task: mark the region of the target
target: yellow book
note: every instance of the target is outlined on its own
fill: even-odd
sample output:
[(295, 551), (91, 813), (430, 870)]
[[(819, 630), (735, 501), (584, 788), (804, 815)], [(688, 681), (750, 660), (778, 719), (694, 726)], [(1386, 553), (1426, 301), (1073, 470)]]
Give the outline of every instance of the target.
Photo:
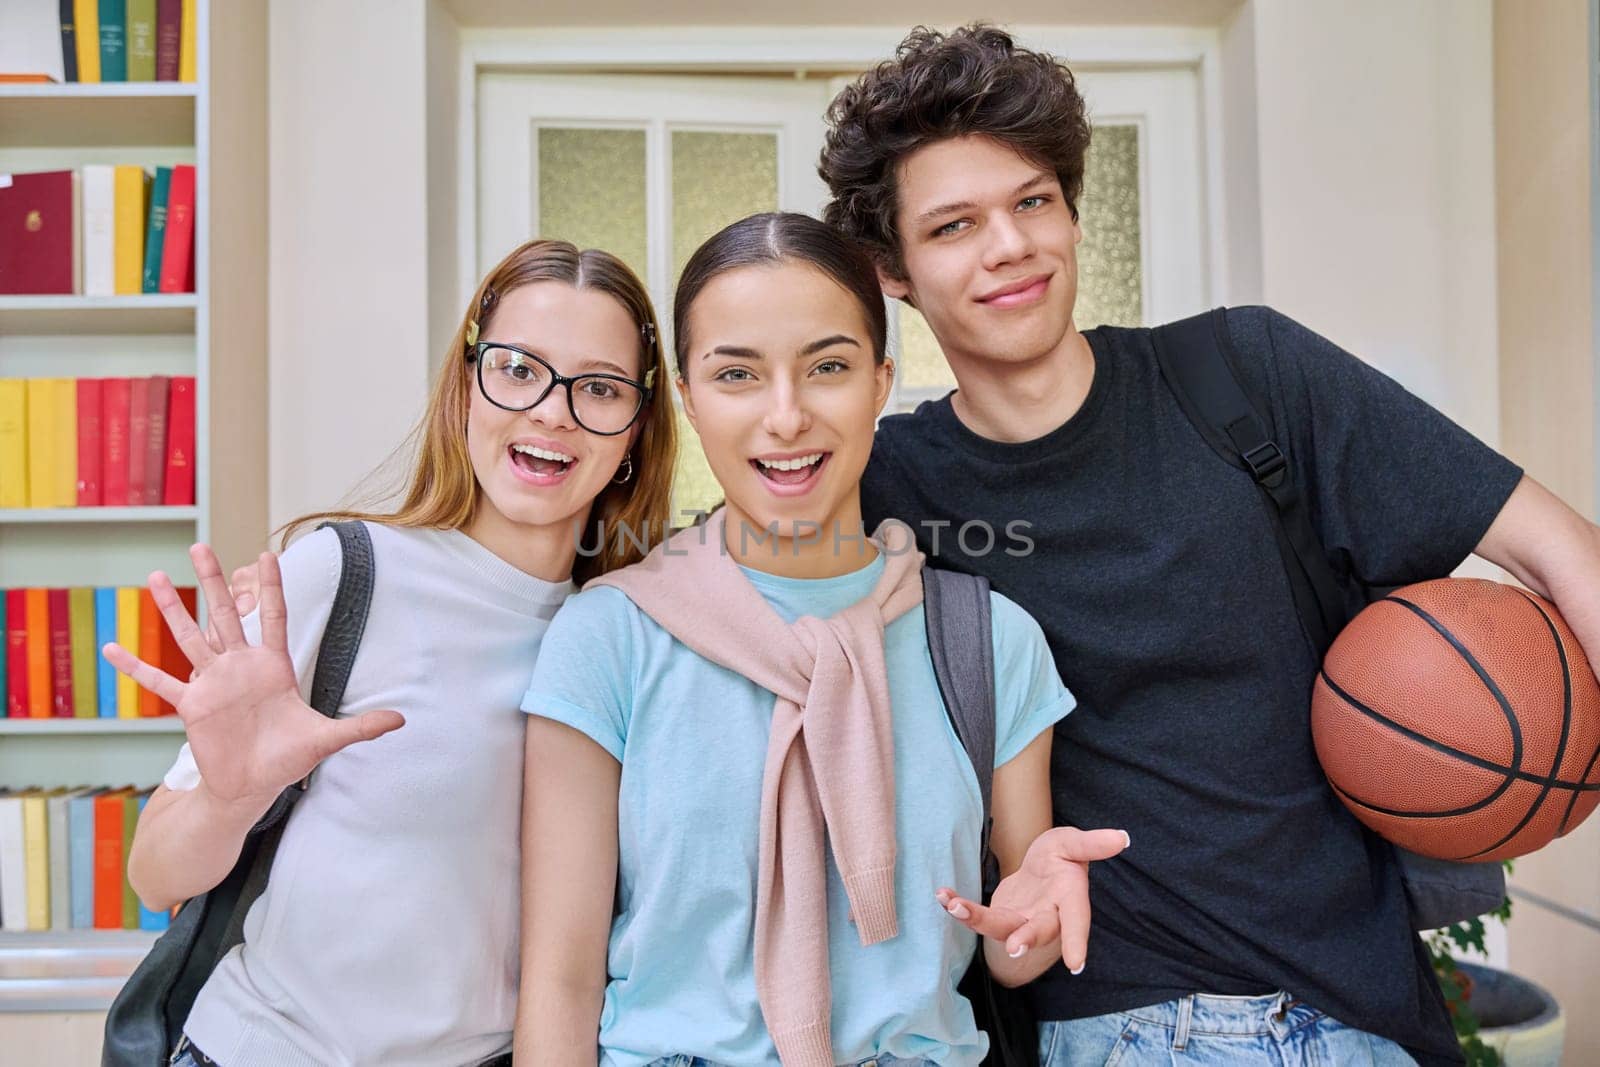
[(0, 508), (24, 508), (29, 506), (28, 479), (27, 390), (23, 378), (0, 379)]
[(54, 379), (55, 424), (56, 432), (54, 494), (60, 507), (71, 507), (77, 504), (78, 447), (77, 424), (77, 384), (75, 379)]
[(198, 58), (197, 53), (198, 31), (197, 23), (198, 15), (196, 0), (182, 0), (180, 44), (179, 77), (180, 82), (196, 82), (198, 78)]
[(50, 929), (50, 893), (46, 795), (43, 791), (31, 790), (24, 793), (22, 797), (24, 832), (24, 861), (26, 888), (25, 892), (27, 927), (31, 932)]
[(55, 423), (58, 414), (55, 399), (55, 379), (26, 379), (28, 421), (28, 466), (29, 506), (35, 508), (48, 508), (60, 506), (56, 498), (56, 445), (58, 438)]
[(143, 273), (145, 262), (145, 230), (150, 179), (141, 166), (119, 165), (114, 168), (114, 292), (118, 295), (137, 295), (143, 292)]
[[(140, 621), (139, 589), (135, 587), (118, 587), (116, 591), (117, 625), (116, 642), (133, 655), (144, 657), (139, 645)], [(117, 709), (119, 718), (139, 718), (139, 687), (132, 679), (119, 672), (117, 676)]]
[(101, 81), (100, 51), (100, 36), (98, 22), (98, 10), (99, 0), (74, 0), (74, 30), (77, 61), (78, 82), (88, 83)]

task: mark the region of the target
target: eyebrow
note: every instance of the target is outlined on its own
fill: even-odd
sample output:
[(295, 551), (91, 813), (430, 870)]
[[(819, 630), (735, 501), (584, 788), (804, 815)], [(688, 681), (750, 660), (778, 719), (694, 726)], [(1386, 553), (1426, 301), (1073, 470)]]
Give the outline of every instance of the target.
[[(916, 217), (915, 222), (919, 225), (940, 216), (959, 211), (970, 210), (978, 205), (973, 201), (958, 201), (937, 206), (921, 213)], [(1045, 171), (1039, 171), (1016, 187), (1009, 195), (1016, 197), (1043, 181), (1049, 180), (1054, 175)]]
[[(860, 348), (862, 344), (857, 340), (844, 334), (836, 334), (810, 342), (799, 351), (799, 355), (803, 357), (812, 355), (836, 345), (845, 344)], [(761, 352), (748, 347), (728, 345), (718, 345), (705, 354), (704, 359), (714, 355), (720, 355), (743, 359), (760, 360), (764, 358)]]

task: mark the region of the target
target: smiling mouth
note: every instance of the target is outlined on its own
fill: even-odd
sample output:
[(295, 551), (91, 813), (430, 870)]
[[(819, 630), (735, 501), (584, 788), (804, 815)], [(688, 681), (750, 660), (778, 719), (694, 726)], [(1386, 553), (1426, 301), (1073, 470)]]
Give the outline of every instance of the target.
[(508, 448), (511, 461), (518, 469), (536, 478), (545, 479), (557, 477), (570, 471), (577, 461), (574, 457), (548, 450), (521, 445), (513, 445)]
[(789, 460), (769, 461), (754, 459), (749, 463), (765, 480), (774, 485), (788, 488), (804, 486), (813, 480), (831, 457), (831, 452), (817, 452)]
[(1046, 275), (1037, 279), (1022, 287), (981, 299), (977, 302), (989, 307), (1008, 308), (1032, 303), (1043, 296), (1051, 280), (1050, 276)]

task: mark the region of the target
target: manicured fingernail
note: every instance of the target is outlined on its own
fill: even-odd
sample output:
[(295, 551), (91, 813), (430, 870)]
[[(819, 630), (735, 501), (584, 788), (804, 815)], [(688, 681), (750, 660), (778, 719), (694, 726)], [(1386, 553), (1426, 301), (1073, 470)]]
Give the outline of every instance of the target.
[(1123, 832), (1125, 840), (1124, 850), (1131, 848), (1131, 837), (1125, 829)]
[(1020, 958), (1028, 952), (1030, 947), (1026, 944), (1021, 944), (1013, 951), (1008, 952), (1008, 957), (1015, 959)]
[(1080, 975), (1084, 971), (1085, 965), (1081, 963), (1076, 969), (1072, 969), (1069, 973), (1074, 976)]
[(963, 920), (969, 917), (970, 913), (966, 907), (958, 902), (953, 902), (947, 907), (947, 911), (955, 918)]

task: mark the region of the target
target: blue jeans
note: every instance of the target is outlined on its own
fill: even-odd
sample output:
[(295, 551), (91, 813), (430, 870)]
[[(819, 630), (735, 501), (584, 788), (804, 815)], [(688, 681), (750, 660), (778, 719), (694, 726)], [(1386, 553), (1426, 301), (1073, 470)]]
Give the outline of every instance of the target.
[[(847, 1067), (938, 1067), (931, 1061), (920, 1059), (906, 1059), (886, 1055), (860, 1061)], [(683, 1055), (664, 1057), (652, 1062), (648, 1067), (722, 1067), (712, 1061), (701, 1058)]]
[(1395, 1042), (1345, 1025), (1283, 993), (1257, 997), (1196, 995), (1169, 1002), (1090, 1018), (1043, 1023), (1040, 1033), (1040, 1067), (1228, 1067), (1239, 1063), (1299, 1067), (1415, 1067), (1415, 1061)]

